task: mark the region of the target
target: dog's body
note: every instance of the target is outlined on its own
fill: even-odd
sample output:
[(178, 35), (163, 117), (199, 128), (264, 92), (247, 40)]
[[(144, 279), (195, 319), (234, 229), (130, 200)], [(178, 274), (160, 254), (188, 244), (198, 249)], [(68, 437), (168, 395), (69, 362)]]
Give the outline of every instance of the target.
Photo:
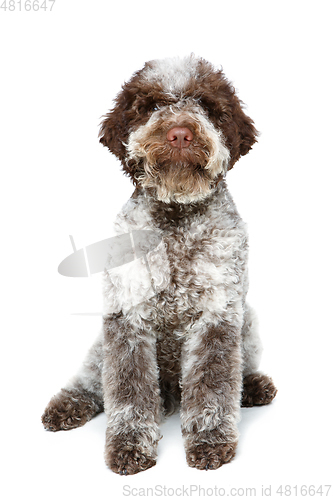
[(172, 413), (180, 403), (182, 427), (188, 464), (199, 469), (217, 468), (234, 456), (238, 436), (237, 425), (240, 405), (247, 406), (267, 404), (275, 397), (276, 390), (270, 378), (257, 372), (261, 351), (254, 313), (247, 303), (247, 233), (225, 184), (225, 174), (241, 156), (248, 152), (256, 139), (256, 131), (251, 120), (244, 113), (234, 91), (222, 73), (205, 61), (191, 56), (182, 60), (176, 59), (150, 62), (124, 86), (116, 101), (114, 109), (107, 115), (101, 129), (101, 140), (120, 160), (136, 186), (135, 193), (118, 216), (116, 228), (119, 234), (140, 230), (151, 230), (162, 237), (161, 243), (140, 261), (104, 273), (104, 326), (102, 334), (92, 348), (80, 373), (49, 404), (43, 416), (44, 427), (52, 430), (67, 429), (79, 426), (104, 409), (107, 415), (106, 462), (111, 469), (121, 474), (134, 474), (155, 464), (161, 415)]

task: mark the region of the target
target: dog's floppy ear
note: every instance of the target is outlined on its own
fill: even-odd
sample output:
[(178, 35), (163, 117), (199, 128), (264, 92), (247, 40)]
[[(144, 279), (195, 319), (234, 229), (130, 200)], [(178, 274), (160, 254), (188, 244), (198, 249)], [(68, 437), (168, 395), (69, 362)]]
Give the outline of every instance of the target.
[(116, 157), (122, 161), (125, 157), (126, 151), (124, 144), (127, 138), (126, 129), (123, 113), (121, 107), (119, 107), (119, 103), (116, 103), (115, 107), (111, 111), (105, 115), (101, 125), (99, 133), (100, 143), (107, 147)]
[(248, 153), (257, 139), (258, 133), (251, 118), (247, 116), (243, 109), (243, 103), (239, 99), (233, 86), (225, 76), (222, 70), (214, 72), (210, 72), (206, 71), (204, 75), (205, 96), (210, 99), (208, 106), (219, 127), (222, 131), (228, 148), (230, 152), (230, 157), (228, 169), (231, 169), (238, 159)]
[(231, 114), (230, 118), (224, 125), (226, 137), (230, 148), (230, 156), (231, 156), (228, 168), (230, 170), (240, 157), (246, 155), (251, 149), (254, 143), (257, 142), (258, 133), (251, 118), (245, 114), (242, 107), (242, 103), (238, 98), (234, 92), (231, 101)]
[(241, 103), (236, 96), (236, 102), (234, 110), (234, 119), (238, 127), (239, 134), (240, 138), (239, 150), (240, 156), (243, 156), (249, 152), (253, 145), (257, 140), (258, 133), (254, 125), (253, 120), (244, 113)]
[(142, 70), (138, 70), (128, 82), (123, 84), (122, 89), (114, 101), (114, 106), (103, 118), (99, 133), (100, 142), (105, 146), (122, 161), (124, 169), (126, 170), (126, 149), (125, 145), (127, 142), (131, 124), (137, 119), (138, 113), (134, 103), (136, 102), (140, 87), (140, 82)]
[(226, 141), (226, 145), (230, 152), (230, 158), (228, 168), (230, 170), (237, 160), (249, 152), (252, 146), (257, 140), (258, 133), (251, 118), (247, 116), (243, 110), (242, 104), (237, 95), (234, 87), (225, 76), (223, 70), (215, 70), (213, 66), (205, 60), (201, 59), (198, 64), (198, 74), (197, 83), (199, 80), (199, 86), (196, 91), (200, 100), (218, 128), (220, 128)]

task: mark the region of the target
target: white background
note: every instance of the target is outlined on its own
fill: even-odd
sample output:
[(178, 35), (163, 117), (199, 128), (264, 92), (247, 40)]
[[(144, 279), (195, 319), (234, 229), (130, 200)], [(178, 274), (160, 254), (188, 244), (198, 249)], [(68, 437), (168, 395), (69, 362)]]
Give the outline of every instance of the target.
[[(330, 1), (165, 1), (56, 0), (52, 12), (19, 12), (0, 9), (1, 76), (0, 111), (2, 309), (1, 318), (1, 438), (3, 499), (123, 498), (130, 488), (167, 487), (169, 495), (178, 487), (226, 488), (256, 488), (257, 497), (261, 497), (262, 484), (273, 492), (281, 485), (324, 485), (332, 483), (332, 201), (332, 46)], [(76, 316), (71, 313), (101, 312), (100, 275), (87, 279), (64, 278), (57, 273), (58, 263), (72, 251), (68, 235), (73, 234), (77, 248), (108, 237), (116, 213), (132, 192), (130, 181), (121, 174), (118, 162), (97, 140), (100, 118), (109, 108), (122, 83), (147, 60), (192, 52), (222, 66), (227, 76), (233, 82), (262, 135), (257, 145), (229, 174), (229, 187), (242, 216), (247, 221), (250, 235), (250, 303), (257, 309), (265, 349), (261, 368), (272, 376), (279, 390), (276, 400), (268, 407), (242, 410), (238, 455), (233, 462), (216, 471), (205, 472), (187, 468), (177, 415), (163, 425), (157, 466), (145, 472), (124, 479), (105, 468), (103, 454), (106, 419), (104, 413), (80, 429), (69, 432), (47, 433), (39, 419), (50, 397), (74, 374), (100, 327), (101, 316)], [(131, 498), (143, 493), (152, 493), (133, 488)]]

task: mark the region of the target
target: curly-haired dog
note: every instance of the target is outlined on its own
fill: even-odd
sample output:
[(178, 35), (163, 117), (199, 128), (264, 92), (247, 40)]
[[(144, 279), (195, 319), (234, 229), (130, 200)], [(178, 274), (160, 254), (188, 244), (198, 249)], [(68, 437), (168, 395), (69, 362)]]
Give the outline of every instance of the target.
[(135, 266), (141, 259), (104, 272), (104, 293), (105, 303), (103, 332), (91, 349), (80, 373), (50, 401), (42, 418), (45, 427), (53, 431), (81, 426), (103, 409), (107, 416), (106, 447), (106, 464), (118, 474), (134, 474), (155, 465), (161, 416), (172, 413), (180, 403), (181, 423), (188, 465), (200, 469), (215, 469), (234, 458), (238, 437), (237, 424), (240, 406), (265, 405), (275, 397), (276, 390), (270, 378), (257, 372), (261, 350), (254, 313), (245, 300), (248, 287), (247, 266), (248, 243), (246, 230), (226, 186), (225, 175), (240, 157), (247, 154), (256, 140), (257, 133), (252, 121), (244, 112), (234, 90), (222, 72), (203, 59), (192, 56), (182, 59), (169, 59), (149, 62), (126, 83), (117, 97), (113, 108), (105, 117), (100, 130), (100, 140), (119, 160), (136, 187), (134, 194), (121, 211), (116, 222), (118, 234), (139, 230), (152, 230), (160, 235), (162, 242), (141, 262), (149, 262), (150, 274)]

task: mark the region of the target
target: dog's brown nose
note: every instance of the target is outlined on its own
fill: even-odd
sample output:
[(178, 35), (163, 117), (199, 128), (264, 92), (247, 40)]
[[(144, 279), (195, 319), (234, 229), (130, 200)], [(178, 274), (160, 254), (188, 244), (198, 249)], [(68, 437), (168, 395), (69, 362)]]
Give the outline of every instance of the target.
[(171, 145), (180, 149), (188, 147), (193, 139), (193, 133), (186, 127), (174, 127), (168, 131), (167, 134), (167, 138)]

